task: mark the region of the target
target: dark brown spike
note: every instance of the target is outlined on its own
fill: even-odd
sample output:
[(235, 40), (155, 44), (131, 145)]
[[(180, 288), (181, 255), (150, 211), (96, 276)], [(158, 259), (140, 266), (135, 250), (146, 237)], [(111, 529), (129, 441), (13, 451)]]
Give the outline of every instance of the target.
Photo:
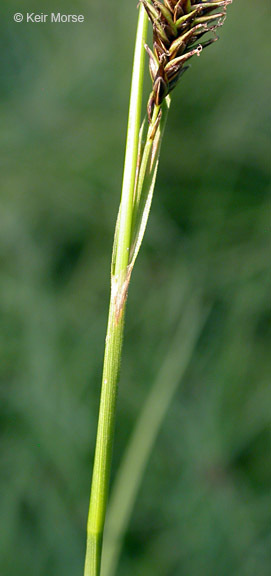
[[(150, 73), (153, 84), (152, 92), (149, 99), (147, 108), (149, 121), (151, 120), (154, 106), (160, 106), (167, 94), (173, 90), (180, 78), (189, 66), (184, 64), (195, 54), (199, 55), (202, 49), (214, 43), (218, 38), (215, 33), (216, 29), (222, 25), (226, 14), (226, 8), (233, 0), (209, 0), (205, 1), (197, 0), (163, 0), (163, 5), (161, 0), (140, 0), (144, 6), (152, 23), (153, 29), (153, 52), (146, 47), (149, 57)], [(214, 33), (212, 37), (199, 44), (199, 39), (208, 32)]]

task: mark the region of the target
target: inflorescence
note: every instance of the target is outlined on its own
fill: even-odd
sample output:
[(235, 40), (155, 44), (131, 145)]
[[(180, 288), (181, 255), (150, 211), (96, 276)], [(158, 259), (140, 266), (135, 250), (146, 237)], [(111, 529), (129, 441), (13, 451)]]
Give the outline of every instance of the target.
[[(203, 49), (217, 40), (216, 30), (224, 23), (227, 7), (233, 0), (162, 0), (140, 0), (143, 4), (153, 27), (153, 52), (146, 44), (146, 49), (149, 56), (149, 66), (151, 78), (153, 83), (151, 95), (148, 104), (148, 116), (150, 122), (154, 106), (160, 106), (165, 98), (174, 88), (182, 75), (189, 67), (185, 63), (194, 55), (199, 55)], [(205, 35), (211, 32), (212, 36), (202, 42), (198, 41)]]

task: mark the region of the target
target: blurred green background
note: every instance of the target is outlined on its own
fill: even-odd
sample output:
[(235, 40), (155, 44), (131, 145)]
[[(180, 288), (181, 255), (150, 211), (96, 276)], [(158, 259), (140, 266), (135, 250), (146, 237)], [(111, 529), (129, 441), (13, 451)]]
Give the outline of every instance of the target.
[[(270, 0), (257, 3), (238, 0), (230, 7), (220, 41), (194, 61), (175, 92), (162, 150), (160, 168), (150, 220), (130, 290), (119, 400), (113, 471), (114, 480), (132, 429), (151, 388), (163, 370), (164, 387), (174, 377), (177, 390), (155, 442), (133, 509), (117, 572), (118, 576), (269, 576), (271, 559), (271, 227)], [(2, 2), (0, 26), (1, 217), (0, 236), (1, 266), (0, 289), (1, 338), (0, 573), (4, 576), (79, 576), (83, 573), (85, 532), (98, 407), (108, 300), (111, 247), (120, 192), (133, 46), (137, 17), (136, 0), (99, 0), (47, 1), (45, 6), (29, 0)], [(12, 15), (19, 11), (84, 13), (85, 24), (15, 24)], [(187, 329), (197, 329), (200, 335), (186, 358), (187, 368), (181, 375), (186, 333), (179, 342), (179, 328), (188, 309)], [(146, 97), (150, 86), (146, 73)]]

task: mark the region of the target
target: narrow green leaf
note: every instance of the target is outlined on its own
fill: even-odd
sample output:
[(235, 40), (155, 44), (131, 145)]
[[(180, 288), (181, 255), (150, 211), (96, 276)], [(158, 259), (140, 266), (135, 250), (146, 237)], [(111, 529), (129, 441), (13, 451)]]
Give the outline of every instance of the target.
[[(170, 104), (170, 97), (168, 96), (163, 103), (162, 107), (155, 107), (152, 123), (150, 124), (146, 141), (140, 165), (134, 202), (134, 216), (132, 228), (132, 239), (130, 252), (129, 265), (132, 269), (135, 263), (144, 235), (149, 215), (157, 173), (161, 144)], [(159, 114), (161, 110), (161, 118), (159, 121)]]

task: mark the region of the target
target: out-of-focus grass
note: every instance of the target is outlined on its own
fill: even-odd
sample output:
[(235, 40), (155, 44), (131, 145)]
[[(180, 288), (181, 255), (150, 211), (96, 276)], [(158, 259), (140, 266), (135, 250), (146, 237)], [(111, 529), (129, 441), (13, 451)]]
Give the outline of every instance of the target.
[[(232, 5), (219, 42), (196, 60), (174, 94), (150, 223), (130, 291), (120, 391), (113, 477), (116, 473), (131, 428), (169, 350), (171, 333), (185, 286), (203, 293), (202, 307), (211, 306), (211, 312), (184, 379), (165, 420), (142, 483), (128, 531), (118, 573), (144, 576), (269, 575), (271, 556), (270, 506), (271, 502), (271, 358), (271, 272), (270, 263), (271, 221), (269, 28), (271, 20), (269, 0), (257, 4), (239, 0)], [(59, 2), (57, 10), (85, 13), (86, 21), (83, 26), (13, 24), (12, 14), (19, 10), (16, 2), (3, 3), (0, 26), (1, 62), (0, 118), (1, 126), (1, 201), (0, 252), (1, 376), (0, 573), (9, 576), (58, 576), (83, 573), (85, 529), (97, 413), (109, 286), (110, 250), (119, 197), (131, 61), (136, 20), (136, 3), (120, 1), (117, 7), (105, 0), (93, 5), (86, 1)], [(20, 11), (37, 10), (36, 2), (20, 2)], [(56, 9), (53, 2), (47, 2), (46, 10)]]

